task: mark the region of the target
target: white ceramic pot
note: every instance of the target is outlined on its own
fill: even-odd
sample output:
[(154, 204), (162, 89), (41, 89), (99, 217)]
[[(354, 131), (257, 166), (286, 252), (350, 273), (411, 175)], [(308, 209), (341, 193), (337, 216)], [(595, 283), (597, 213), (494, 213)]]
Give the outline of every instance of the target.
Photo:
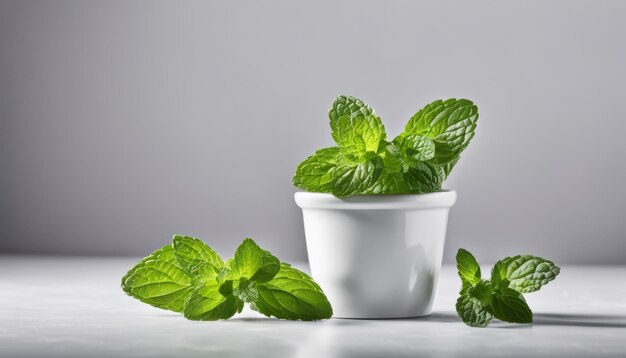
[(430, 314), (443, 253), (449, 209), (456, 203), (456, 191), (443, 191), (434, 193), (410, 195), (382, 195), (354, 196), (342, 199), (323, 193), (297, 192), (294, 197), (297, 205), (302, 208), (306, 241), (311, 272), (314, 279), (323, 289), (333, 307), (334, 317), (349, 318), (395, 318), (416, 317)]

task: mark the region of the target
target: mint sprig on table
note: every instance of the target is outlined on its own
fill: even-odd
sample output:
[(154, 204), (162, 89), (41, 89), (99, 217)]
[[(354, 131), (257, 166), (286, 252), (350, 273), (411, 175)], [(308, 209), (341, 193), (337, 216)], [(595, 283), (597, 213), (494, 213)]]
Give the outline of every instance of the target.
[(199, 239), (187, 236), (175, 235), (172, 243), (157, 250), (131, 268), (122, 279), (122, 289), (129, 295), (143, 302), (159, 308), (183, 313), (186, 318), (192, 320), (214, 320), (227, 319), (242, 311), (245, 303), (249, 304), (251, 308), (265, 315), (282, 319), (299, 320), (317, 320), (331, 318), (332, 308), (321, 288), (306, 274), (280, 261), (268, 251), (262, 249), (251, 239), (245, 239), (237, 249), (233, 258), (224, 262), (216, 252)]
[(560, 272), (560, 268), (550, 261), (539, 257), (528, 255), (520, 255), (512, 257), (507, 257), (497, 262), (494, 266), (491, 273), (491, 280), (482, 280), (480, 267), (473, 255), (465, 249), (459, 249), (456, 256), (458, 272), (462, 283), (462, 288), (456, 304), (457, 313), (464, 323), (473, 327), (486, 327), (494, 317), (503, 321), (515, 323), (532, 323), (533, 315), (522, 294), (536, 291), (556, 278)]
[(372, 108), (361, 100), (350, 96), (338, 96), (329, 112), (332, 136), (338, 146), (321, 149), (306, 159), (299, 165), (293, 178), (293, 185), (307, 191), (329, 193), (339, 197), (360, 194), (413, 194), (439, 191), (444, 181), (460, 158), (460, 154), (469, 144), (474, 135), (478, 113), (477, 107), (467, 99), (436, 100), (418, 111), (408, 122), (403, 132), (391, 141), (387, 141), (387, 136), (383, 123)]

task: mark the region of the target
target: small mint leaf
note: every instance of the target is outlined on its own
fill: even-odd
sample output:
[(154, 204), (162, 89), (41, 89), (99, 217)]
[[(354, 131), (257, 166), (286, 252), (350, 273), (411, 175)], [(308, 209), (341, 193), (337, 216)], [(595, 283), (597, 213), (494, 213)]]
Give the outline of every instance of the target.
[(507, 278), (506, 271), (506, 265), (502, 260), (498, 260), (492, 269), (491, 276), (491, 281), (493, 286), (497, 289), (501, 289), (508, 288), (510, 283)]
[[(473, 286), (466, 287), (457, 301), (456, 308), (460, 318), (468, 325), (474, 327), (483, 327), (489, 324), (493, 317), (490, 307), (493, 297), (494, 291), (489, 281), (484, 280), (480, 280)], [(470, 282), (465, 281), (468, 286)]]
[(463, 283), (467, 283), (472, 286), (477, 284), (481, 278), (481, 274), (480, 267), (475, 258), (470, 252), (462, 248), (458, 250), (456, 257), (458, 273)]
[(261, 249), (251, 238), (246, 238), (237, 249), (230, 265), (231, 272), (230, 276), (234, 278), (239, 278), (243, 277), (260, 283), (269, 281), (280, 271), (280, 261), (268, 251)]
[(329, 113), (330, 123), (332, 131), (332, 137), (340, 147), (349, 148), (362, 153), (368, 151), (377, 152), (380, 142), (386, 139), (386, 135), (384, 127), (380, 119), (372, 108), (359, 99), (349, 96), (340, 96), (335, 99)]

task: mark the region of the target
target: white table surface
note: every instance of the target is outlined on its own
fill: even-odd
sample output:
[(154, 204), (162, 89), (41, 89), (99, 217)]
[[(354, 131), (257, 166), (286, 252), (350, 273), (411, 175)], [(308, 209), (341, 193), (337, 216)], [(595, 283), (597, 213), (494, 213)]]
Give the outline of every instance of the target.
[(121, 276), (138, 260), (125, 258), (72, 258), (0, 256), (0, 357), (220, 357), (243, 356), (266, 357), (446, 357), (479, 356), (483, 357), (604, 356), (626, 356), (626, 267), (564, 266), (558, 279), (538, 292), (525, 295), (536, 317), (534, 325), (515, 325), (498, 322), (482, 329), (467, 327), (459, 321), (454, 310), (459, 285), (454, 266), (444, 266), (439, 282), (433, 315), (427, 318), (394, 320), (358, 320), (338, 319), (316, 322), (283, 321), (264, 317), (247, 309), (233, 320), (214, 322), (192, 322), (175, 313), (154, 308), (126, 296), (119, 287)]

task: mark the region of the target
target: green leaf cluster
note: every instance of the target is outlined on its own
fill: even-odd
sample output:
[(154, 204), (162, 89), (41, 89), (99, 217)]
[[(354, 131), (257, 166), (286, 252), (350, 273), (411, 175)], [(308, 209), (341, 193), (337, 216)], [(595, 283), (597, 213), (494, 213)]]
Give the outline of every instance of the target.
[(521, 255), (505, 258), (497, 262), (494, 266), (491, 273), (491, 280), (485, 280), (481, 278), (480, 267), (473, 255), (465, 249), (459, 249), (456, 256), (458, 273), (461, 279), (462, 287), (456, 306), (457, 313), (464, 323), (473, 327), (486, 327), (494, 317), (503, 321), (515, 323), (532, 323), (533, 317), (532, 312), (522, 294), (536, 291), (556, 278), (561, 269), (552, 262), (539, 257), (528, 255)]
[(417, 112), (408, 122), (403, 133), (391, 141), (387, 141), (387, 136), (383, 123), (372, 108), (361, 100), (350, 96), (340, 96), (335, 99), (329, 113), (332, 136), (338, 146), (321, 149), (306, 159), (299, 165), (293, 178), (293, 185), (307, 191), (330, 193), (338, 197), (360, 194), (401, 194), (433, 192), (438, 191), (474, 135), (478, 113), (477, 106), (467, 99), (452, 99), (434, 101)]
[(188, 236), (174, 235), (172, 244), (157, 250), (131, 268), (123, 278), (121, 286), (125, 293), (143, 302), (159, 308), (183, 313), (185, 317), (191, 320), (214, 320), (227, 319), (242, 311), (245, 303), (264, 315), (282, 319), (299, 320), (317, 320), (331, 318), (333, 309), (321, 288), (306, 274), (280, 261), (268, 251), (262, 249), (251, 239), (245, 239), (237, 249), (233, 258), (224, 262), (216, 252), (199, 239)]

